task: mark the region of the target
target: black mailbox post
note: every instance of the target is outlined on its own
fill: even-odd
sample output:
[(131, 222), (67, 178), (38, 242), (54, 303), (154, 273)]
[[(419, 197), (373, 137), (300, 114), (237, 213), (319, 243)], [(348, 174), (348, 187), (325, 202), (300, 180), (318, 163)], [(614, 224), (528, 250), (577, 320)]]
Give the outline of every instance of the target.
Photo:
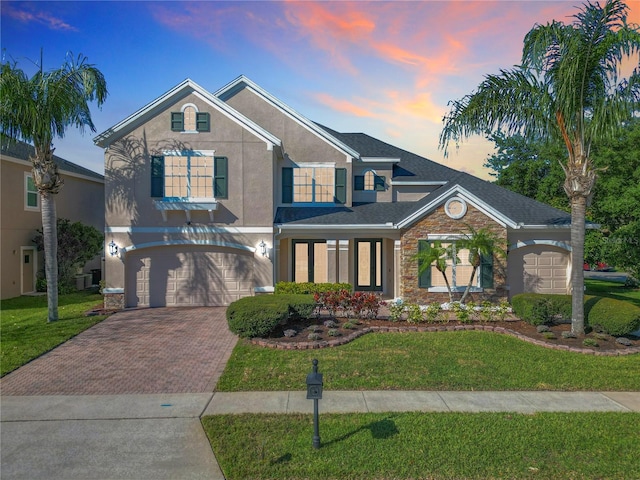
[(320, 447), (318, 401), (318, 400), (322, 398), (323, 384), (323, 378), (322, 374), (317, 372), (318, 360), (314, 358), (313, 362), (313, 371), (307, 375), (306, 383), (307, 385), (307, 399), (311, 399), (314, 400), (314, 434), (312, 442), (314, 448), (319, 449)]

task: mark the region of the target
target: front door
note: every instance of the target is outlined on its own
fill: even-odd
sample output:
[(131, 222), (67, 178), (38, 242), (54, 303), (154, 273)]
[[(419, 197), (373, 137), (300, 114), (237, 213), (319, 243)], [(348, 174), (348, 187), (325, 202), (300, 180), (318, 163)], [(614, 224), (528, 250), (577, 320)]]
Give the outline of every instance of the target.
[(356, 282), (356, 290), (378, 291), (382, 291), (382, 239), (355, 239), (355, 260)]
[(22, 287), (21, 294), (30, 293), (35, 292), (35, 282), (34, 284), (35, 270), (34, 264), (35, 256), (35, 249), (31, 248), (22, 248)]

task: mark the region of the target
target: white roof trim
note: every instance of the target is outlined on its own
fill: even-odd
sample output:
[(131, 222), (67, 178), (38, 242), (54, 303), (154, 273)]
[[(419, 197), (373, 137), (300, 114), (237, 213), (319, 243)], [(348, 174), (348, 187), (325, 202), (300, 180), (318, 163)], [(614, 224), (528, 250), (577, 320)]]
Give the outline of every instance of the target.
[(212, 94), (223, 102), (226, 95), (232, 93), (235, 88), (243, 84), (250, 88), (252, 92), (265, 100), (280, 110), (286, 115), (326, 142), (344, 153), (349, 164), (355, 158), (359, 158), (359, 153), (327, 132), (316, 124), (281, 101), (245, 76), (243, 74)]
[(517, 228), (518, 224), (489, 205), (459, 185), (454, 185), (446, 191), (435, 197), (427, 204), (398, 223), (398, 228), (403, 228), (413, 223), (445, 202), (451, 196), (457, 195), (466, 201), (504, 227)]
[[(96, 174), (101, 176), (103, 178), (99, 178), (78, 173), (67, 170), (56, 162), (58, 166), (61, 177), (73, 177), (101, 184), (104, 184), (104, 176), (95, 172)], [(33, 164), (29, 161), (17, 158), (12, 156), (8, 154), (2, 153), (2, 160), (5, 161), (21, 165), (28, 167), (33, 168)]]
[(380, 157), (361, 157), (361, 161), (364, 163), (398, 163), (402, 160), (400, 158)]
[(276, 224), (275, 226), (281, 230), (294, 230), (298, 229), (303, 230), (355, 230), (353, 229), (362, 230), (378, 230), (382, 229), (389, 230), (393, 230), (397, 228), (392, 222), (388, 222), (385, 224), (351, 224), (329, 225), (305, 224)]
[(390, 182), (391, 185), (396, 186), (440, 186), (445, 185), (449, 182), (445, 181), (411, 181), (393, 180), (393, 178)]
[(232, 120), (251, 132), (266, 143), (269, 150), (275, 145), (281, 146), (281, 140), (226, 104), (215, 96), (208, 92), (202, 87), (190, 79), (186, 79), (182, 82), (115, 125), (101, 133), (93, 139), (95, 144), (103, 148), (108, 147), (114, 136), (120, 137), (129, 130), (134, 128), (138, 123), (154, 114), (168, 103), (181, 95), (186, 90), (190, 90), (195, 95), (206, 102)]

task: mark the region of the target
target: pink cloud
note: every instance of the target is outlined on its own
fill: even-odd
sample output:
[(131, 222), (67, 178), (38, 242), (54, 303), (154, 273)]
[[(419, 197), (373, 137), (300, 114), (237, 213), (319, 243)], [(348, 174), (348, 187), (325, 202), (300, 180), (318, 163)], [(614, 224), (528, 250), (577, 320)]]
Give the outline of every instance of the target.
[(7, 2), (3, 2), (2, 10), (2, 14), (7, 16), (15, 20), (26, 24), (31, 23), (37, 23), (48, 26), (51, 30), (72, 31), (78, 31), (78, 29), (70, 24), (61, 19), (56, 17), (45, 11), (37, 11), (33, 12), (17, 8)]

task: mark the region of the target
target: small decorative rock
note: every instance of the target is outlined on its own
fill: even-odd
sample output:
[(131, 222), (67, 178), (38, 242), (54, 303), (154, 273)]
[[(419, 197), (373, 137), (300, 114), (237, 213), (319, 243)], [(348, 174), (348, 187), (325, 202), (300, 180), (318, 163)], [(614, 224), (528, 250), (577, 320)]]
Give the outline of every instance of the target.
[(633, 344), (633, 342), (629, 339), (625, 337), (618, 337), (616, 340), (616, 342), (622, 345), (627, 346), (632, 346)]
[(296, 330), (292, 329), (288, 329), (283, 332), (283, 333), (285, 337), (289, 337), (290, 338), (296, 336), (297, 332)]
[(538, 325), (536, 329), (538, 333), (549, 332), (550, 330), (550, 328), (546, 325)]

